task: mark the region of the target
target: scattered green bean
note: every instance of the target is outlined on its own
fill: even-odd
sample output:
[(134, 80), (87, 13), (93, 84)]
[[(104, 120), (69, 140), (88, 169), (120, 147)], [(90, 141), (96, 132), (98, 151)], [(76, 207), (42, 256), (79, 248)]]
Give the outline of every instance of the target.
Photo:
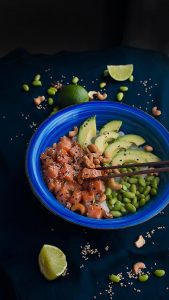
[(39, 81), (41, 77), (40, 73), (39, 75), (38, 73), (36, 76), (35, 74), (34, 81)]
[(72, 78), (72, 83), (75, 84), (77, 84), (79, 80), (79, 78), (75, 76)]
[(112, 192), (111, 188), (107, 187), (106, 190), (105, 195), (106, 193), (106, 197), (107, 196), (112, 194)]
[(145, 199), (147, 203), (150, 199), (150, 195), (147, 195), (145, 198)]
[(141, 187), (145, 187), (146, 185), (145, 179), (144, 178), (140, 178), (139, 177), (138, 182)]
[(124, 192), (124, 197), (131, 199), (135, 197), (135, 194), (131, 192)]
[(128, 198), (124, 197), (123, 200), (124, 203), (130, 203), (132, 201)]
[(146, 197), (148, 195), (151, 189), (151, 187), (149, 186), (147, 186), (144, 191), (143, 193)]
[(136, 208), (137, 206), (137, 204), (138, 202), (136, 197), (132, 199), (132, 203)]
[(109, 274), (109, 280), (114, 283), (119, 283), (121, 279), (120, 278), (118, 275), (111, 274), (110, 276)]
[(119, 101), (123, 101), (121, 100), (125, 97), (124, 96), (123, 92), (118, 92), (116, 96), (116, 99)]
[(127, 209), (126, 211), (125, 207), (122, 206), (120, 210), (122, 213), (122, 214), (126, 214), (127, 213)]
[(144, 187), (139, 186), (138, 189), (139, 192), (142, 193), (143, 193), (144, 189)]
[(106, 86), (106, 82), (101, 82), (99, 85), (100, 89), (104, 88)]
[(145, 177), (146, 181), (150, 181), (149, 182), (153, 180), (154, 178), (154, 176), (146, 176), (146, 179)]
[(153, 274), (157, 277), (159, 277), (159, 278), (164, 276), (165, 274), (165, 270), (161, 269), (156, 269)]
[(128, 189), (126, 185), (124, 185), (126, 184), (122, 185), (122, 189), (125, 191), (129, 190)]
[(129, 78), (129, 81), (132, 82), (134, 81), (134, 76), (132, 74)]
[(50, 88), (47, 90), (48, 95), (53, 96), (57, 93), (56, 92), (54, 89)]
[(124, 92), (128, 91), (128, 87), (126, 86), (121, 86), (120, 89), (120, 91)]
[(155, 188), (151, 188), (150, 193), (152, 196), (156, 195), (157, 194), (157, 190)]
[(115, 204), (114, 203), (114, 207), (113, 210), (118, 211), (121, 209), (122, 205), (121, 201), (117, 200)]
[(114, 191), (112, 191), (112, 197), (117, 197), (118, 193)]
[(132, 184), (130, 188), (130, 191), (135, 194), (137, 190), (137, 188), (135, 184)]
[(112, 216), (115, 217), (121, 217), (122, 215), (123, 214), (119, 211), (111, 211)]
[(30, 91), (29, 90), (29, 86), (27, 84), (23, 84), (22, 87), (22, 89), (26, 92)]
[(122, 198), (122, 194), (119, 193), (117, 197), (119, 201), (122, 201), (123, 197)]
[(139, 202), (139, 204), (141, 207), (145, 205), (146, 201), (145, 197), (144, 199), (143, 197)]
[(42, 84), (40, 80), (34, 80), (32, 83), (33, 86), (36, 87), (42, 86)]
[(136, 208), (133, 204), (129, 203), (126, 203), (125, 207), (128, 211), (132, 213), (136, 212)]
[(48, 98), (48, 105), (53, 105), (54, 101), (53, 98), (49, 97), (51, 98)]
[(112, 206), (118, 201), (117, 198), (111, 198), (109, 201), (109, 205)]
[(129, 180), (129, 183), (134, 184), (135, 184), (139, 181), (137, 180), (139, 179), (131, 177)]
[(146, 282), (149, 278), (150, 277), (146, 274), (142, 274), (144, 275), (139, 275), (138, 280), (141, 282)]

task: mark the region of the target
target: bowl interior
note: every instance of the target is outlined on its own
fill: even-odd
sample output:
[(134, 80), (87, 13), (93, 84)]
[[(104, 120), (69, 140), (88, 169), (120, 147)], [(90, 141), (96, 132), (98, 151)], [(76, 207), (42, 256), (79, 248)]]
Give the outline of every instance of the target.
[(147, 114), (137, 109), (124, 105), (108, 102), (91, 102), (67, 108), (48, 119), (41, 125), (32, 138), (28, 148), (26, 164), (28, 177), (34, 191), (43, 204), (54, 213), (57, 214), (70, 221), (85, 226), (96, 228), (120, 228), (138, 224), (150, 218), (159, 212), (168, 203), (169, 187), (167, 183), (169, 180), (169, 173), (164, 173), (160, 175), (161, 180), (160, 183), (158, 195), (153, 197), (150, 202), (134, 214), (130, 214), (117, 219), (107, 220), (97, 220), (82, 216), (67, 209), (62, 206), (49, 191), (43, 179), (40, 164), (40, 154), (48, 147), (59, 140), (59, 138), (65, 135), (75, 126), (79, 126), (89, 117), (96, 115), (97, 124), (97, 128), (100, 129), (102, 125), (112, 120), (120, 120), (124, 122), (121, 129), (125, 134), (129, 133), (138, 134), (145, 138), (147, 144), (152, 145), (154, 149), (154, 153), (159, 156), (162, 160), (167, 160), (167, 156), (169, 152), (169, 135), (165, 128), (153, 118)]

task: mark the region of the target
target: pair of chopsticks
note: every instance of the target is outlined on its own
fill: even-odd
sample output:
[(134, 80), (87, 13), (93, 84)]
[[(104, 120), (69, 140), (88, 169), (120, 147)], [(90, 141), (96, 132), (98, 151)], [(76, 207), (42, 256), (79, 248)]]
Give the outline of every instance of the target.
[(102, 167), (98, 167), (94, 169), (99, 170), (109, 170), (126, 168), (143, 167), (151, 167), (151, 169), (142, 170), (130, 172), (115, 174), (114, 173), (109, 175), (95, 177), (93, 178), (87, 178), (90, 179), (96, 180), (99, 179), (106, 180), (112, 178), (129, 176), (136, 175), (147, 174), (163, 172), (169, 172), (169, 167), (161, 167), (159, 166), (169, 165), (169, 160), (165, 160), (167, 161), (151, 162), (143, 163), (139, 163), (123, 165), (114, 166)]

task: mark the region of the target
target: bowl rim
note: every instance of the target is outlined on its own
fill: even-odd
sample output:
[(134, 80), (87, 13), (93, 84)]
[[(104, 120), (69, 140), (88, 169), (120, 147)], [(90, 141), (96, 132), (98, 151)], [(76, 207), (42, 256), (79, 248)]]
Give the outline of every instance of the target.
[[(146, 210), (146, 214), (142, 214), (142, 215), (139, 219), (137, 218), (130, 220), (125, 220), (125, 217), (114, 219), (109, 220), (103, 219), (99, 220), (80, 215), (67, 209), (57, 200), (59, 204), (56, 210), (50, 203), (46, 204), (46, 198), (41, 187), (36, 185), (36, 181), (34, 177), (34, 173), (32, 163), (33, 155), (32, 157), (33, 150), (39, 136), (44, 129), (53, 121), (59, 117), (63, 116), (64, 114), (73, 110), (77, 110), (84, 107), (89, 108), (93, 106), (97, 107), (98, 105), (106, 107), (115, 108), (127, 111), (145, 119), (150, 122), (150, 123), (154, 129), (157, 128), (160, 130), (163, 137), (166, 141), (169, 148), (169, 133), (167, 129), (157, 120), (146, 112), (142, 111), (142, 110), (132, 106), (125, 104), (107, 101), (100, 102), (98, 101), (93, 101), (80, 104), (73, 105), (63, 109), (56, 114), (47, 118), (47, 119), (42, 122), (31, 138), (26, 152), (25, 167), (27, 177), (31, 188), (34, 194), (40, 201), (42, 205), (46, 207), (49, 211), (65, 220), (80, 226), (87, 227), (95, 229), (120, 229), (138, 225), (150, 219), (159, 213), (163, 209), (166, 207), (169, 202), (169, 187), (168, 189), (163, 197), (163, 202), (159, 203), (157, 207), (152, 210)], [(48, 199), (55, 196), (51, 193), (48, 189)], [(133, 216), (137, 214), (133, 214)]]

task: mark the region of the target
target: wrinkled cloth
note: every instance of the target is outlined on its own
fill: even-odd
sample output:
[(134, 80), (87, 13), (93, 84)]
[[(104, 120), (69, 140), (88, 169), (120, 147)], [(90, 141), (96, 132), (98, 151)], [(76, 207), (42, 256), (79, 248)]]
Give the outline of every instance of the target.
[[(0, 300), (32, 300), (36, 299), (47, 300), (75, 300), (110, 299), (108, 284), (108, 275), (112, 273), (116, 274), (122, 272), (124, 278), (123, 285), (113, 284), (112, 290), (114, 294), (111, 299), (139, 299), (167, 300), (169, 296), (169, 261), (169, 208), (165, 208), (163, 212), (145, 223), (135, 227), (114, 231), (110, 230), (104, 231), (85, 229), (69, 223), (53, 215), (44, 208), (33, 194), (28, 183), (25, 173), (25, 154), (30, 138), (40, 123), (48, 117), (51, 111), (50, 107), (38, 110), (33, 103), (33, 98), (44, 95), (51, 81), (62, 80), (63, 84), (69, 83), (73, 75), (79, 76), (81, 85), (86, 86), (87, 90), (98, 90), (98, 83), (105, 80), (102, 75), (107, 65), (134, 63), (134, 83), (126, 82), (120, 83), (109, 80), (106, 89), (108, 96), (108, 100), (113, 101), (120, 85), (129, 85), (129, 91), (125, 94), (124, 103), (138, 107), (150, 114), (152, 106), (158, 106), (162, 113), (158, 120), (169, 130), (169, 61), (168, 57), (154, 52), (122, 47), (115, 48), (97, 52), (79, 53), (60, 53), (56, 55), (32, 55), (22, 50), (16, 50), (0, 60), (0, 114), (1, 136), (0, 154), (1, 176), (0, 223)], [(55, 245), (62, 249), (67, 256), (68, 266), (67, 275), (51, 282), (46, 281), (39, 271), (37, 257), (43, 243)], [(129, 279), (127, 273), (136, 261), (142, 261), (146, 264), (148, 272), (158, 268), (165, 268), (166, 274), (165, 278), (158, 279), (152, 276), (147, 283), (140, 283), (133, 279)], [(139, 250), (134, 246), (134, 242), (140, 233), (146, 238), (146, 245)], [(31, 86), (34, 75), (41, 74), (43, 86), (39, 88)], [(30, 90), (27, 94), (21, 90), (22, 83), (29, 83)], [(91, 248), (85, 252), (84, 248)]]

